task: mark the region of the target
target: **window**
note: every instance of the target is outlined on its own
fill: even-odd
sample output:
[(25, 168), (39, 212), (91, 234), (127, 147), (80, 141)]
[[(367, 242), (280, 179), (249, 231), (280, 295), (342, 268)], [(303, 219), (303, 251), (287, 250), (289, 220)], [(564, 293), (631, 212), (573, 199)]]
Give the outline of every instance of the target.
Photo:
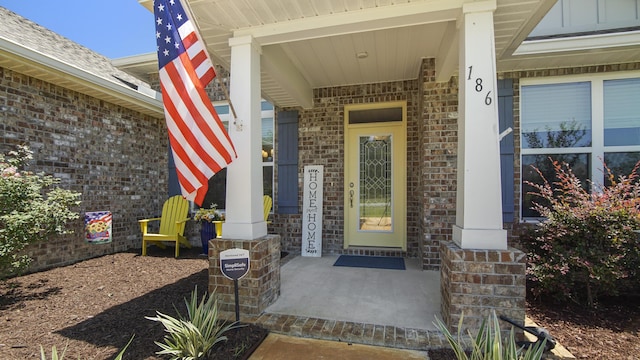
[(640, 73), (618, 73), (559, 78), (521, 79), (521, 136), (522, 178), (521, 214), (523, 218), (534, 218), (540, 216), (530, 208), (534, 199), (527, 193), (532, 190), (524, 181), (539, 182), (539, 177), (532, 167), (538, 168), (549, 182), (554, 181), (552, 168), (549, 158), (567, 163), (586, 188), (589, 180), (597, 184), (608, 184), (602, 162), (608, 166), (615, 176), (628, 175), (640, 158), (640, 85)]
[[(273, 197), (274, 135), (274, 108), (272, 104), (266, 101), (262, 101), (261, 106), (262, 130), (263, 187), (264, 189), (264, 194)], [(216, 204), (220, 210), (226, 208), (226, 178), (227, 170), (225, 168), (213, 176), (209, 181), (209, 188), (202, 205), (204, 207), (208, 207), (212, 204)], [(229, 106), (226, 102), (219, 104), (214, 104), (217, 113), (227, 129), (231, 117)], [(175, 166), (173, 170), (175, 173)]]

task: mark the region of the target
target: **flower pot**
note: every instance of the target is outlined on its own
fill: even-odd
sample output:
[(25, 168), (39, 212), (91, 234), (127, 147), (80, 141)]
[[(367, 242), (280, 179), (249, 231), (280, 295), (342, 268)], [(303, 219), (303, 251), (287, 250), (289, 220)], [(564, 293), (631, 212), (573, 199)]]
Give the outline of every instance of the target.
[(206, 221), (201, 221), (201, 228), (200, 232), (203, 252), (203, 254), (208, 255), (208, 246), (209, 240), (213, 239), (217, 237), (214, 224), (210, 222)]
[(222, 225), (223, 221), (211, 221), (213, 222), (205, 221), (201, 221), (201, 228), (200, 232), (203, 252), (203, 254), (208, 255), (208, 244), (211, 239), (220, 238), (222, 234)]

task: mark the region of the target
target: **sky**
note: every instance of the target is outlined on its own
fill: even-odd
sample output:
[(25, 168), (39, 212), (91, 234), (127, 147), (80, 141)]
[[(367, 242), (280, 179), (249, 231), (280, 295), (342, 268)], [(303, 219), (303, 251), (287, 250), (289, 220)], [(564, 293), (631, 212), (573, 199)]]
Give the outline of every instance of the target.
[(0, 0), (0, 5), (38, 24), (112, 59), (117, 58), (148, 53), (156, 52), (154, 14), (138, 3), (138, 0)]

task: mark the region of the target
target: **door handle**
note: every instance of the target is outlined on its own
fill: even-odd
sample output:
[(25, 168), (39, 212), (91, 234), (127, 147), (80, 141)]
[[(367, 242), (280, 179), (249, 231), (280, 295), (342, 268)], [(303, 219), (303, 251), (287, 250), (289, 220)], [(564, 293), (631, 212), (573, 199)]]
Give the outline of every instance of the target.
[(351, 182), (349, 184), (350, 191), (349, 189), (349, 196), (350, 208), (353, 208), (353, 202), (354, 192), (353, 187), (354, 189), (354, 184), (355, 183)]

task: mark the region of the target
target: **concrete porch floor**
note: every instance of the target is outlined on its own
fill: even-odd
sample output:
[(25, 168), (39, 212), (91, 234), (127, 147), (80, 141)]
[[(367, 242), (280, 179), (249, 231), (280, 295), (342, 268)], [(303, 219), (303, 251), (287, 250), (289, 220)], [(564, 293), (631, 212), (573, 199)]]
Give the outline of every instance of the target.
[(418, 259), (405, 259), (406, 270), (398, 270), (340, 267), (332, 266), (338, 257), (330, 255), (317, 258), (296, 256), (285, 260), (281, 268), (281, 293), (277, 301), (266, 309), (262, 315), (241, 320), (260, 324), (273, 332), (293, 336), (417, 350), (422, 350), (446, 346), (443, 337), (433, 324), (436, 315), (440, 316), (440, 276), (438, 271), (422, 271)]
[(317, 258), (296, 256), (281, 267), (281, 294), (277, 302), (266, 309), (268, 313), (313, 317), (331, 320), (337, 320), (430, 330), (436, 330), (432, 323), (435, 315), (440, 313), (440, 281), (439, 272), (420, 270), (418, 259), (405, 259), (406, 270), (377, 269), (333, 266), (338, 257), (337, 255)]

